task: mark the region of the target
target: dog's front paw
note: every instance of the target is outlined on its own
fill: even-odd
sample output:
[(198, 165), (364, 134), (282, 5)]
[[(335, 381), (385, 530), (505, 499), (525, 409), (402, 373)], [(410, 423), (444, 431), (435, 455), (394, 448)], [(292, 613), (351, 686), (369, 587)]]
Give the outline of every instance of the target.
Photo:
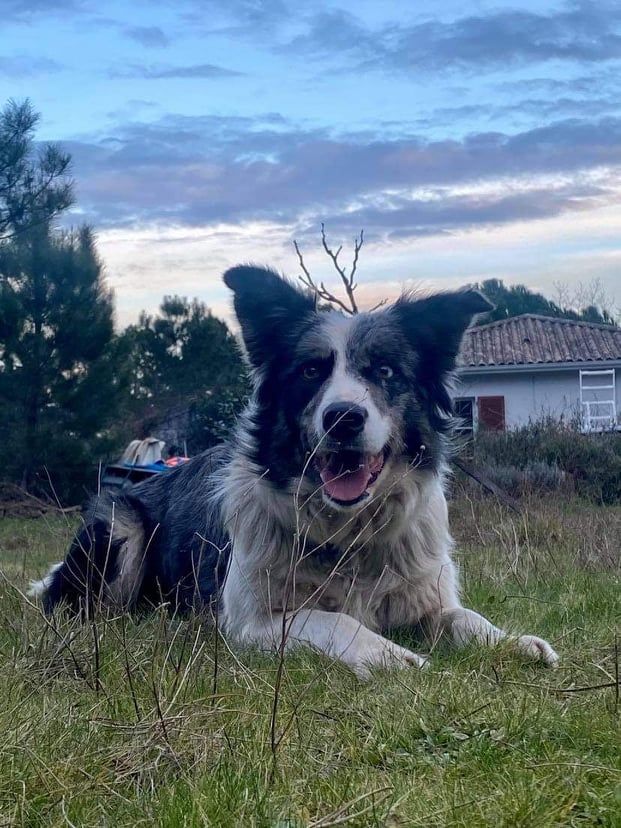
[(559, 660), (559, 656), (548, 642), (538, 637), (530, 635), (523, 635), (516, 639), (516, 645), (519, 652), (532, 659), (543, 662), (547, 667), (557, 667)]
[(414, 667), (421, 669), (427, 665), (427, 658), (417, 654), (380, 636), (376, 635), (359, 648), (356, 654), (355, 663), (351, 665), (358, 676), (364, 679), (370, 678), (372, 668), (395, 669), (402, 669)]

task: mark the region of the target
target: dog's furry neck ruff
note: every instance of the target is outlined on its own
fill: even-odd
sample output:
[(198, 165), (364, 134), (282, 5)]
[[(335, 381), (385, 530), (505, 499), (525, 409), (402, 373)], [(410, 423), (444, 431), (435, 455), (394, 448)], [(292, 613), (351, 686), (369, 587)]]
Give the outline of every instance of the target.
[[(280, 487), (268, 479), (267, 470), (253, 462), (253, 434), (248, 425), (251, 418), (245, 415), (240, 421), (234, 443), (235, 449), (229, 463), (223, 471), (222, 484), (219, 490), (223, 515), (227, 528), (233, 539), (240, 531), (247, 537), (255, 536), (255, 548), (262, 547), (269, 557), (269, 548), (279, 547), (280, 543), (264, 544), (259, 541), (267, 532), (278, 532), (281, 541), (297, 547), (299, 555), (331, 558), (332, 550), (373, 549), (379, 536), (383, 547), (408, 533), (413, 510), (425, 511), (426, 501), (443, 491), (444, 464), (439, 472), (423, 468), (415, 461), (400, 460), (392, 466), (389, 478), (375, 496), (357, 510), (341, 511), (328, 505), (314, 484), (302, 475), (292, 479), (287, 487)], [(247, 414), (254, 408), (251, 402)]]

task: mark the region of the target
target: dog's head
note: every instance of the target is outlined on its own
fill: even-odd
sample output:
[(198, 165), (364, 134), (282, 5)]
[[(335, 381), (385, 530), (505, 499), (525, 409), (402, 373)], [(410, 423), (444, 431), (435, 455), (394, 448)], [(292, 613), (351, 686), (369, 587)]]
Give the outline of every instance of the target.
[(332, 506), (347, 509), (359, 508), (407, 468), (435, 471), (443, 459), (452, 406), (447, 387), (463, 334), (474, 315), (490, 309), (490, 304), (477, 291), (465, 290), (418, 298), (406, 295), (386, 309), (349, 317), (337, 311), (317, 311), (314, 299), (269, 269), (241, 265), (226, 272), (223, 280), (234, 293), (234, 303), (255, 382), (255, 396), (250, 418), (251, 458), (275, 484), (287, 488), (304, 478)]

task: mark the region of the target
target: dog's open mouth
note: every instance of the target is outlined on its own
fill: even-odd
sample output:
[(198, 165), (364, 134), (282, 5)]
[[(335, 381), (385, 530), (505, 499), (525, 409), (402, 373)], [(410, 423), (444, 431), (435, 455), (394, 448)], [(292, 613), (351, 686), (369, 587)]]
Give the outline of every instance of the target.
[(369, 489), (376, 481), (384, 466), (386, 455), (385, 451), (374, 454), (368, 454), (352, 450), (342, 450), (328, 453), (316, 459), (315, 463), (323, 485), (323, 492), (332, 500), (341, 505), (353, 505), (363, 500), (369, 493)]

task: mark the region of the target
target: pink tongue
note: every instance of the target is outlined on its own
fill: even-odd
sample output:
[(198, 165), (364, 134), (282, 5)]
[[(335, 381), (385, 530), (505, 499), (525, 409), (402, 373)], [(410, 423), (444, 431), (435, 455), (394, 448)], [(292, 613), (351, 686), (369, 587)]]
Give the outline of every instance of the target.
[(372, 476), (372, 472), (368, 461), (364, 461), (364, 465), (354, 471), (335, 471), (326, 466), (320, 470), (320, 474), (325, 490), (329, 496), (337, 500), (344, 501), (353, 501), (360, 497), (365, 491)]

